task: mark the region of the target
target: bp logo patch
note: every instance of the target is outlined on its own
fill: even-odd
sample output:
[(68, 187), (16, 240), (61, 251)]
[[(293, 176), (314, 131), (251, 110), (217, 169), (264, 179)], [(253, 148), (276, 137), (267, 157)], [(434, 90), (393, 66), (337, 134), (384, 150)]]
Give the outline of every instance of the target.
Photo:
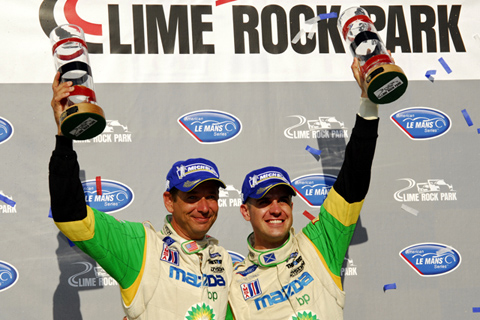
[(305, 311), (297, 313), (297, 315), (292, 317), (292, 320), (319, 320), (319, 319), (316, 314), (310, 311)]
[(185, 320), (215, 320), (215, 315), (212, 308), (207, 304), (203, 303), (202, 305), (198, 304), (192, 306), (187, 312), (185, 316)]
[(178, 120), (179, 124), (198, 142), (204, 144), (208, 144), (225, 142), (233, 139), (240, 134), (242, 127), (240, 120), (231, 114), (225, 112), (210, 110), (203, 110), (201, 111), (197, 111), (183, 115)]
[(401, 110), (391, 115), (391, 120), (410, 138), (414, 140), (423, 140), (436, 138), (447, 133), (451, 127), (451, 121), (447, 114), (445, 114), (435, 109), (423, 107), (418, 107), (414, 108), (409, 108)]

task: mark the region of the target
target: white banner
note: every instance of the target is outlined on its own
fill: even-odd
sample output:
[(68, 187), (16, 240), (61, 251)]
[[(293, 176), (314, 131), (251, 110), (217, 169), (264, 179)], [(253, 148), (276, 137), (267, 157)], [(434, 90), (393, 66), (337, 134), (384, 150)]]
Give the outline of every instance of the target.
[[(167, 0), (163, 1), (153, 0), (134, 1), (120, 0), (7, 0), (0, 14), (3, 48), (0, 52), (2, 64), (0, 83), (51, 83), (55, 70), (51, 52), (52, 46), (47, 35), (55, 26), (67, 23), (75, 23), (83, 28), (89, 48), (92, 72), (96, 83), (219, 82), (351, 81), (350, 67), (352, 56), (336, 28), (337, 18), (333, 18), (348, 7), (360, 5), (357, 1), (241, 0)], [(382, 39), (410, 80), (427, 80), (425, 73), (435, 70), (434, 80), (459, 80), (479, 78), (480, 31), (475, 28), (480, 10), (480, 2), (473, 0), (459, 2), (426, 0), (420, 2), (405, 1), (398, 5), (393, 5), (384, 0), (361, 4), (370, 13)], [(324, 17), (313, 25), (305, 21), (316, 16)], [(448, 73), (440, 61), (441, 57), (452, 71)], [(297, 35), (301, 35), (298, 42), (293, 41)]]

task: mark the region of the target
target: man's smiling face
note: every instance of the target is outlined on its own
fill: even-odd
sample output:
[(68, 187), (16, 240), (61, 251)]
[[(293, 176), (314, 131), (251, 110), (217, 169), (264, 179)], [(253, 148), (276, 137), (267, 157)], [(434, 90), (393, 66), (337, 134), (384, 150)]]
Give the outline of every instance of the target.
[(254, 247), (257, 249), (271, 249), (281, 246), (288, 238), (290, 229), (293, 223), (292, 210), (293, 206), (292, 199), (292, 193), (289, 187), (284, 185), (280, 185), (273, 188), (268, 192), (262, 198), (258, 199), (249, 198), (246, 203), (241, 206), (240, 210), (246, 221), (250, 221), (254, 232)]

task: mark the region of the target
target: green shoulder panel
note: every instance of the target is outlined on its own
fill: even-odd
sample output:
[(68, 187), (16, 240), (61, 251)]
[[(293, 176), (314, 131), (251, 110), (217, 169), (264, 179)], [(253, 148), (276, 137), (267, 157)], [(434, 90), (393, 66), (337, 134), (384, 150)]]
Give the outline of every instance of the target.
[(140, 223), (120, 221), (109, 215), (92, 208), (95, 218), (95, 233), (92, 239), (78, 242), (74, 242), (79, 248), (98, 262), (105, 270), (109, 274), (117, 281), (122, 288), (127, 288), (134, 283), (142, 268), (146, 236), (144, 226)]
[(352, 224), (347, 227), (340, 222), (322, 206), (318, 217), (311, 222), (305, 227), (303, 229), (304, 234), (312, 241), (323, 257), (327, 265), (326, 267), (335, 275), (340, 276), (341, 270), (346, 252), (350, 243), (356, 224)]

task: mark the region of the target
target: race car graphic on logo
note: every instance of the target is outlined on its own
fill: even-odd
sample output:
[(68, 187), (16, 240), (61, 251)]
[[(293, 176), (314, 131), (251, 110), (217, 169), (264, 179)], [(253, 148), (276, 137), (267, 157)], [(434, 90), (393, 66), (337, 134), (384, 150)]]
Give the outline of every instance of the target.
[(134, 199), (134, 194), (132, 189), (125, 185), (115, 181), (101, 179), (101, 185), (102, 191), (100, 195), (96, 187), (97, 185), (96, 180), (89, 180), (82, 183), (85, 195), (86, 204), (91, 207), (106, 213), (113, 213), (124, 209), (132, 203)]
[(445, 134), (451, 129), (451, 121), (448, 115), (432, 108), (419, 107), (417, 108), (409, 108), (401, 110), (391, 115), (391, 119), (407, 136), (413, 140), (424, 140), (436, 138)]
[[(284, 130), (284, 137), (291, 139), (329, 138), (348, 138), (347, 130), (344, 126), (344, 122), (339, 121), (334, 117), (326, 116), (328, 117), (318, 117), (318, 119), (308, 120), (304, 116), (300, 115), (292, 115), (288, 117), (298, 118), (298, 123)], [(305, 128), (300, 128), (303, 126)]]
[(212, 144), (225, 142), (235, 138), (241, 133), (242, 125), (239, 119), (229, 113), (213, 110), (201, 110), (182, 115), (178, 120), (178, 122), (196, 141), (202, 144)]
[(226, 185), (225, 189), (221, 188), (219, 189), (219, 193), (218, 206), (221, 207), (240, 207), (242, 203), (241, 191), (237, 189), (232, 185)]
[(428, 179), (427, 182), (417, 183), (413, 179), (409, 178), (397, 179), (400, 181), (406, 181), (408, 184), (408, 186), (397, 191), (394, 195), (395, 200), (401, 202), (447, 201), (457, 201), (457, 194), (452, 185), (447, 183), (444, 179)]
[(13, 126), (12, 125), (9, 121), (5, 119), (0, 117), (0, 144), (1, 144), (7, 141), (13, 136), (14, 130)]
[(0, 292), (8, 289), (14, 285), (18, 280), (19, 276), (18, 272), (14, 266), (2, 261), (0, 261)]
[(461, 257), (458, 251), (451, 247), (443, 244), (431, 243), (421, 243), (419, 244), (413, 245), (403, 249), (399, 254), (406, 262), (409, 265), (420, 275), (424, 277), (440, 276), (451, 272), (458, 268), (461, 262)]
[(118, 282), (114, 279), (101, 267), (95, 267), (89, 262), (83, 261), (71, 263), (77, 265), (81, 265), (85, 269), (73, 275), (68, 278), (68, 284), (72, 287), (82, 287), (99, 288), (109, 286), (117, 286)]
[(132, 143), (132, 133), (128, 130), (128, 126), (124, 125), (117, 120), (106, 120), (106, 126), (102, 133), (93, 138), (89, 139), (81, 140), (74, 140), (74, 143)]
[(213, 308), (207, 304), (203, 303), (204, 304), (197, 304), (192, 306), (187, 312), (185, 316), (185, 320), (215, 320), (215, 314)]
[(317, 207), (322, 205), (328, 193), (336, 180), (336, 176), (321, 174), (313, 174), (299, 177), (292, 180), (292, 184), (296, 191), (307, 204), (312, 207)]

